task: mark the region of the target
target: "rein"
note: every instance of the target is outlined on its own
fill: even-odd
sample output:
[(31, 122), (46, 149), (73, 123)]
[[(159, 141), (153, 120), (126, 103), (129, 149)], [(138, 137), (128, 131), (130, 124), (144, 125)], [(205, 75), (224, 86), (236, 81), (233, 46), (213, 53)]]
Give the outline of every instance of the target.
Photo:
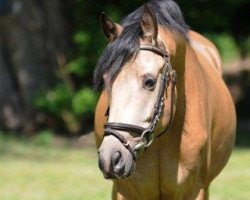
[[(165, 90), (171, 83), (171, 115), (169, 124), (167, 126), (157, 137), (161, 136), (169, 127), (171, 125), (173, 118), (173, 106), (174, 102), (173, 101), (175, 93), (176, 77), (176, 73), (173, 69), (169, 61), (169, 54), (164, 50), (154, 46), (150, 45), (140, 45), (140, 50), (151, 51), (163, 57), (165, 63), (163, 68), (161, 72), (161, 77), (160, 88), (158, 93), (157, 100), (154, 107), (155, 110), (150, 125), (146, 128), (134, 125), (123, 123), (117, 123), (109, 122), (104, 125), (104, 136), (112, 135), (118, 139), (130, 152), (135, 160), (140, 150), (149, 147), (152, 143), (155, 137), (154, 135), (154, 131), (159, 120), (163, 109), (164, 103), (164, 96)], [(117, 131), (126, 131), (138, 134), (139, 143), (132, 147), (128, 140), (124, 136)], [(109, 108), (108, 108), (106, 115), (108, 117)]]

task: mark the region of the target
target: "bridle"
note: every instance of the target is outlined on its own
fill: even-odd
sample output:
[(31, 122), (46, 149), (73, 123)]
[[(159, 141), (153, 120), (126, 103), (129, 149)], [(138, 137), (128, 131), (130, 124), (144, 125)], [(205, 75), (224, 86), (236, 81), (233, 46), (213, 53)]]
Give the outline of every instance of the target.
[[(104, 125), (104, 137), (110, 135), (116, 137), (132, 154), (134, 159), (136, 159), (139, 150), (144, 149), (150, 146), (154, 139), (154, 131), (159, 120), (163, 109), (164, 103), (164, 96), (165, 90), (171, 83), (171, 112), (170, 121), (166, 128), (160, 133), (157, 137), (161, 136), (169, 127), (172, 121), (173, 117), (173, 107), (174, 101), (173, 103), (175, 93), (176, 77), (176, 73), (173, 69), (169, 61), (170, 57), (166, 50), (161, 49), (155, 46), (149, 45), (140, 45), (140, 50), (151, 51), (163, 57), (164, 61), (164, 66), (161, 72), (161, 78), (160, 87), (155, 105), (155, 110), (152, 119), (153, 119), (150, 124), (149, 127), (145, 128), (139, 126), (123, 123), (117, 123), (109, 122)], [(139, 138), (139, 142), (133, 148), (125, 136), (117, 131), (126, 131), (131, 132), (137, 134)], [(106, 114), (108, 116), (109, 107)]]

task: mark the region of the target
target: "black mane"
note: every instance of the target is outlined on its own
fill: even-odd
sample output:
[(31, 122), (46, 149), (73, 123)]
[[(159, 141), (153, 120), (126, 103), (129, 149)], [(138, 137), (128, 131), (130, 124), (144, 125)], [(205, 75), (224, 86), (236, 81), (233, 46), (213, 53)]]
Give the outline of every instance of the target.
[[(141, 17), (143, 12), (143, 5), (123, 19), (121, 23), (123, 30), (121, 34), (117, 39), (110, 43), (104, 51), (97, 64), (94, 73), (94, 86), (96, 90), (103, 82), (103, 74), (108, 73), (109, 80), (112, 82), (124, 65), (126, 63), (136, 56), (139, 50), (139, 40), (141, 31), (140, 22)], [(185, 38), (187, 38), (188, 27), (184, 20), (180, 9), (178, 5), (172, 0), (153, 0), (146, 4), (154, 11), (158, 24), (165, 25), (171, 31), (177, 32)]]

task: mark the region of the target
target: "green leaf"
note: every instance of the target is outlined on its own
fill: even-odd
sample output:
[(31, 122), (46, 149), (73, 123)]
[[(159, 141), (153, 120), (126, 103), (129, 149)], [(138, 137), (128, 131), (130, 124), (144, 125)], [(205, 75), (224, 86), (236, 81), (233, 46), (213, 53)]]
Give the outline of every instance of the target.
[(62, 83), (60, 83), (54, 88), (46, 92), (41, 92), (35, 100), (35, 105), (36, 105), (38, 109), (42, 110), (51, 114), (54, 114), (59, 115), (62, 109), (66, 109), (66, 108), (70, 109), (70, 104), (72, 96), (73, 95), (72, 92), (66, 84)]
[(75, 114), (79, 115), (85, 112), (94, 112), (95, 104), (96, 106), (97, 96), (90, 88), (85, 88), (77, 92), (74, 96), (72, 100), (72, 107)]
[(89, 34), (89, 33), (83, 31), (79, 31), (75, 33), (74, 38), (73, 38), (75, 43), (81, 45), (85, 45), (90, 42), (91, 38)]
[(76, 74), (80, 76), (84, 76), (88, 71), (87, 69), (86, 71), (86, 64), (87, 62), (85, 58), (83, 57), (82, 57), (75, 59), (68, 63), (66, 67), (67, 71), (68, 72)]
[(228, 62), (229, 62), (236, 59), (240, 57), (239, 49), (238, 48), (237, 44), (235, 40), (230, 34), (224, 33), (222, 34), (211, 34), (207, 35), (216, 45), (217, 46), (222, 57), (223, 61)]

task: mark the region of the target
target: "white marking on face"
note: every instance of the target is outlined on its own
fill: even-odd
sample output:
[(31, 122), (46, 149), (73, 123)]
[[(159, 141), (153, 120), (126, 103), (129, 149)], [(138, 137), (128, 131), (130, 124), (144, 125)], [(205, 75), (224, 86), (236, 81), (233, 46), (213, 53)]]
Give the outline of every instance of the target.
[[(156, 102), (160, 84), (160, 75), (164, 62), (162, 57), (154, 53), (149, 51), (141, 50), (135, 59), (123, 67), (122, 71), (118, 75), (115, 80), (112, 87), (110, 97), (111, 97), (110, 108), (109, 122), (126, 123), (144, 127), (148, 127), (148, 126), (152, 120), (151, 118), (153, 114), (154, 110), (154, 106)], [(145, 81), (154, 77), (156, 82), (155, 88), (150, 90), (144, 87)]]

